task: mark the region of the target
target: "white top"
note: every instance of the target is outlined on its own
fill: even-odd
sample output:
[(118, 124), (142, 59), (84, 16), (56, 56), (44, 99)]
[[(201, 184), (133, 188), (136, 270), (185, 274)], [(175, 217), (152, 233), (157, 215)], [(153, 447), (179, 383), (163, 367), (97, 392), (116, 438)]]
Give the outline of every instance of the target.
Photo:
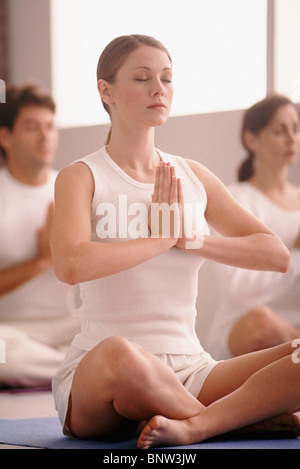
[(230, 354), (226, 343), (229, 331), (232, 327), (235, 321), (251, 308), (262, 305), (267, 305), (271, 308), (281, 317), (289, 321), (300, 331), (300, 250), (293, 247), (300, 230), (300, 210), (294, 211), (285, 210), (274, 203), (260, 191), (247, 182), (230, 184), (229, 189), (235, 198), (241, 205), (258, 218), (273, 231), (277, 234), (289, 249), (291, 254), (291, 264), (287, 273), (253, 271), (215, 264), (216, 271), (218, 278), (218, 288), (216, 292), (219, 298), (219, 306), (212, 319), (210, 328), (205, 341), (206, 349), (217, 359), (229, 358)]
[[(196, 302), (198, 283), (198, 271), (205, 259), (174, 247), (169, 250), (131, 269), (100, 279), (80, 284), (82, 304), (81, 310), (83, 317), (81, 333), (74, 338), (73, 345), (84, 350), (89, 350), (106, 337), (119, 335), (138, 343), (151, 353), (158, 354), (162, 353), (189, 354), (198, 353), (202, 348), (195, 332)], [(95, 180), (95, 192), (92, 205), (92, 240), (100, 242), (118, 242), (148, 236), (148, 215), (154, 185), (136, 181), (129, 176), (111, 159), (105, 147), (100, 150), (80, 160), (89, 166)], [(174, 165), (177, 177), (181, 178), (186, 202), (201, 207), (201, 233), (210, 234), (204, 216), (206, 201), (206, 194), (204, 188), (183, 158), (160, 152), (161, 159)]]
[[(13, 178), (5, 167), (0, 169), (0, 271), (7, 268), (33, 258), (37, 253), (37, 231), (45, 222), (49, 204), (54, 199), (54, 184), (57, 172), (53, 170), (49, 173), (49, 178), (46, 184), (39, 186), (26, 185)], [(71, 313), (73, 306), (73, 298), (74, 288), (59, 281), (54, 273), (53, 269), (48, 269), (7, 294), (0, 296), (0, 321), (26, 320), (58, 317)]]

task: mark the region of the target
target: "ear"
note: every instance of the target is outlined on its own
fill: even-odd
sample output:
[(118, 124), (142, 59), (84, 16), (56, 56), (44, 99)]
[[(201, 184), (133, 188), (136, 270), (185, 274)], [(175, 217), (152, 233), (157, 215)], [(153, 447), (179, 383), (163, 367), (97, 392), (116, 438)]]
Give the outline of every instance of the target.
[(101, 98), (103, 102), (109, 105), (113, 104), (114, 102), (111, 84), (106, 81), (102, 79), (100, 79), (97, 83), (97, 87)]
[(243, 133), (243, 140), (245, 147), (253, 153), (255, 153), (257, 142), (257, 135), (252, 132), (249, 130), (245, 130)]
[(8, 150), (11, 132), (7, 127), (0, 127), (0, 146), (6, 151)]

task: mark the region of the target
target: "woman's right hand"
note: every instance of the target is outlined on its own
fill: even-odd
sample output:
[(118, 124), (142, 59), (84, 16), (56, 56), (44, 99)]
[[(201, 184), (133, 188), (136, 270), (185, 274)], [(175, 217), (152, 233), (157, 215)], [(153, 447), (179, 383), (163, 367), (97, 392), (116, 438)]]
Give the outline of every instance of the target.
[(178, 181), (176, 177), (174, 167), (162, 162), (156, 169), (156, 174), (154, 192), (152, 196), (152, 200), (149, 211), (149, 216), (148, 223), (152, 238), (166, 238), (173, 239), (175, 245), (180, 235), (181, 231), (182, 218), (181, 209), (178, 198)]

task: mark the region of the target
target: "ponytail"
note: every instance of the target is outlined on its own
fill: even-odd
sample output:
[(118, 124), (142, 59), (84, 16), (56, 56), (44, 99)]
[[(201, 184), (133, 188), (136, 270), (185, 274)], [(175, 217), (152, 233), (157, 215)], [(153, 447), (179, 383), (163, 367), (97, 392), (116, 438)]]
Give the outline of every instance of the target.
[(290, 104), (296, 107), (294, 103), (288, 98), (281, 95), (274, 94), (268, 96), (264, 99), (256, 103), (245, 112), (242, 124), (241, 133), (241, 141), (248, 154), (246, 158), (241, 164), (238, 170), (237, 176), (239, 182), (246, 181), (252, 177), (255, 171), (255, 156), (248, 147), (245, 140), (245, 133), (248, 131), (254, 135), (258, 135), (260, 131), (268, 125), (277, 110), (281, 107)]
[(253, 175), (254, 173), (254, 155), (253, 153), (249, 153), (247, 157), (241, 164), (238, 170), (238, 181), (241, 182), (249, 180)]

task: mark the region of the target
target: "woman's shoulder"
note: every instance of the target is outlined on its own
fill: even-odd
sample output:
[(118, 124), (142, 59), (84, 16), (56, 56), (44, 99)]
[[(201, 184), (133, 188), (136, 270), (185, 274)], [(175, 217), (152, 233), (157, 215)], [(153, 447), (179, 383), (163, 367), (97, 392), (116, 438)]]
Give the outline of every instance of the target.
[(77, 163), (84, 163), (87, 165), (96, 165), (100, 163), (101, 163), (102, 159), (101, 157), (105, 152), (104, 147), (103, 147), (98, 150), (89, 154), (86, 155), (80, 158), (75, 160), (71, 165), (73, 165)]
[(88, 187), (94, 185), (94, 180), (92, 172), (90, 167), (82, 160), (78, 160), (66, 166), (60, 170), (56, 178), (56, 183), (55, 181), (56, 188), (61, 188), (61, 190), (75, 190), (77, 193), (81, 187)]
[(225, 186), (221, 180), (209, 169), (204, 165), (198, 161), (191, 159), (186, 158), (184, 161), (202, 184), (207, 192), (214, 191), (216, 187), (223, 187), (225, 190)]
[(79, 178), (83, 173), (89, 174), (93, 169), (101, 160), (100, 155), (101, 157), (102, 149), (84, 156), (80, 158), (75, 160), (60, 170), (59, 175), (60, 179), (67, 177), (76, 177), (78, 174)]
[(200, 175), (208, 177), (210, 176), (214, 176), (212, 172), (205, 166), (201, 163), (195, 160), (189, 159), (190, 158), (185, 158), (184, 160), (189, 167), (196, 173)]

